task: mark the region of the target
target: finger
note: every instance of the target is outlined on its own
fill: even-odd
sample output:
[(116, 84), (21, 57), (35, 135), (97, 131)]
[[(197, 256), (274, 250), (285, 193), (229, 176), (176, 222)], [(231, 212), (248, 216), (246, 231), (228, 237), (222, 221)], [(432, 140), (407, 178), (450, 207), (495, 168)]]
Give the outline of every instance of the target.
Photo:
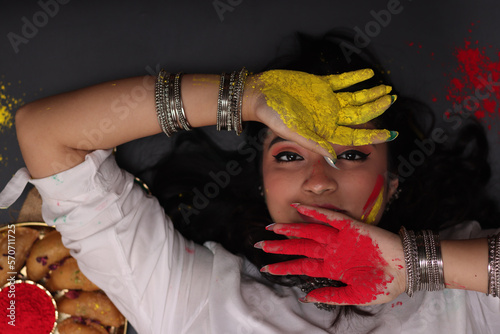
[(323, 277), (335, 279), (335, 278), (325, 274), (323, 271), (323, 260), (317, 259), (303, 258), (305, 259), (297, 259), (268, 265), (261, 268), (261, 272), (269, 273), (275, 275), (305, 275), (313, 277)]
[(324, 247), (320, 244), (312, 240), (306, 239), (291, 239), (287, 240), (269, 240), (260, 242), (260, 246), (262, 250), (268, 253), (291, 255), (297, 255), (306, 256), (312, 258), (322, 258), (325, 253)]
[(394, 95), (385, 95), (372, 102), (369, 102), (361, 105), (351, 106), (346, 107), (341, 110), (339, 114), (338, 125), (350, 125), (363, 124), (377, 117), (385, 112), (392, 104), (396, 98)]
[(364, 305), (372, 302), (376, 300), (376, 296), (372, 293), (362, 293), (351, 285), (348, 285), (344, 287), (329, 287), (319, 288), (312, 291), (304, 298), (302, 300), (305, 302), (316, 302), (329, 304), (342, 305)]
[(363, 69), (354, 71), (342, 73), (343, 74), (325, 76), (324, 79), (329, 83), (331, 87), (334, 91), (349, 87), (353, 85), (371, 78), (374, 74), (373, 70), (369, 69)]
[(348, 105), (361, 105), (378, 99), (389, 93), (392, 89), (392, 87), (384, 85), (380, 85), (372, 88), (354, 92), (344, 92), (336, 93), (337, 97), (340, 102), (342, 108)]
[(398, 132), (394, 131), (384, 130), (362, 129), (355, 129), (343, 126), (339, 126), (335, 131), (335, 133), (332, 137), (327, 140), (336, 142), (336, 144), (346, 146), (359, 146), (382, 143), (393, 140), (398, 136)]
[(304, 215), (315, 219), (322, 222), (326, 223), (331, 226), (338, 230), (342, 230), (346, 227), (351, 226), (352, 220), (347, 216), (341, 213), (330, 210), (323, 208), (314, 207), (300, 204), (293, 205), (298, 212)]
[(299, 133), (292, 131), (283, 132), (281, 131), (275, 131), (278, 136), (282, 137), (295, 142), (301, 146), (305, 148), (321, 155), (330, 159), (335, 163), (337, 159), (337, 156), (331, 144), (328, 140), (318, 135), (317, 133), (310, 129), (302, 129)]
[(313, 223), (291, 223), (279, 224), (280, 223), (273, 225), (273, 232), (291, 237), (303, 238), (308, 239), (314, 240), (319, 243), (326, 244), (332, 243), (338, 234), (338, 230), (328, 225)]

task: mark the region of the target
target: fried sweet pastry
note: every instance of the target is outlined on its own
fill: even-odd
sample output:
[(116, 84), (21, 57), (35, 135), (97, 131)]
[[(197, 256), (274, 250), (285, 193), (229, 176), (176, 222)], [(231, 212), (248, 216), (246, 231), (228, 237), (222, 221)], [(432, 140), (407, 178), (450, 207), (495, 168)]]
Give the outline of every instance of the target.
[(58, 311), (64, 313), (74, 316), (83, 317), (90, 319), (99, 321), (102, 324), (106, 326), (111, 326), (118, 327), (124, 325), (125, 321), (124, 317), (105, 294), (101, 292), (87, 292), (83, 291), (69, 299), (66, 295), (62, 297), (57, 301), (58, 307)]
[(57, 263), (70, 255), (69, 250), (63, 244), (61, 240), (61, 234), (55, 230), (49, 233), (42, 239), (36, 241), (32, 248), (29, 256), (26, 262), (27, 272), (28, 278), (34, 281), (38, 281), (44, 277), (49, 272), (51, 265)]
[(57, 329), (60, 334), (72, 334), (76, 333), (81, 334), (109, 334), (107, 330), (103, 326), (96, 323), (89, 322), (87, 323), (82, 322), (80, 319), (71, 317), (66, 319), (57, 325)]
[(63, 263), (50, 273), (50, 277), (46, 281), (45, 285), (48, 290), (52, 292), (65, 289), (89, 291), (96, 291), (100, 288), (90, 281), (80, 270), (77, 263), (76, 259), (70, 257), (66, 259)]
[(25, 227), (15, 227), (15, 225), (9, 225), (13, 227), (5, 230), (0, 236), (0, 287), (7, 283), (7, 279), (13, 274), (8, 274), (13, 272), (18, 273), (23, 266), (29, 253), (31, 247), (35, 241), (39, 236), (39, 231)]

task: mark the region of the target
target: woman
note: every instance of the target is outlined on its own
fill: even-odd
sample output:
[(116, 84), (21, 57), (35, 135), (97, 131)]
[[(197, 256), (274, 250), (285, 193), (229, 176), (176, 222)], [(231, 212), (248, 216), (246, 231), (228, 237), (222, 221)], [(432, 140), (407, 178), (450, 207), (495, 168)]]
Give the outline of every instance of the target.
[[(362, 305), (375, 315), (350, 321), (342, 318), (335, 328), (340, 331), (405, 332), (426, 330), (464, 332), (484, 328), (473, 319), (480, 311), (487, 320), (495, 319), (500, 305), (498, 299), (484, 296), (488, 289), (488, 245), (486, 239), (441, 243), (445, 271), (443, 281), (421, 278), (424, 283), (471, 290), (444, 290), (451, 293), (419, 292), (411, 299), (402, 292), (412, 294), (420, 282), (406, 273), (413, 264), (407, 240), (403, 244), (397, 235), (377, 227), (390, 200), (397, 192), (399, 180), (390, 173), (387, 142), (395, 133), (377, 131), (378, 123), (368, 121), (388, 108), (393, 101), (386, 86), (377, 86), (353, 96), (334, 92), (369, 78), (370, 70), (323, 78), (296, 72), (277, 71), (250, 76), (246, 81), (244, 93), (230, 93), (219, 76), (184, 75), (180, 84), (177, 77), (160, 78), (155, 85), (155, 78), (145, 77), (115, 81), (37, 101), (18, 111), (16, 118), (19, 141), (29, 173), (21, 171), (16, 182), (31, 180), (38, 188), (44, 200), (44, 218), (58, 229), (86, 276), (103, 289), (140, 333), (194, 333), (205, 332), (228, 333), (298, 333), (331, 331), (331, 313), (319, 310), (311, 303)], [(204, 247), (189, 241), (176, 232), (155, 199), (146, 195), (133, 181), (133, 177), (118, 168), (108, 149), (131, 140), (159, 133), (176, 131), (186, 124), (189, 128), (210, 125), (238, 128), (238, 117), (229, 118), (228, 102), (238, 109), (238, 96), (242, 97), (242, 121), (258, 121), (270, 128), (264, 134), (262, 161), (263, 191), (274, 224), (267, 228), (276, 233), (301, 238), (275, 242), (265, 241), (255, 246), (269, 252), (302, 255), (310, 257), (264, 267), (262, 271), (274, 274), (300, 274), (327, 279), (326, 285), (344, 282), (339, 288), (313, 289), (324, 283), (312, 282), (313, 291), (304, 298), (299, 288), (274, 284), (261, 276), (258, 269), (244, 258), (230, 254), (218, 244), (206, 243)], [(239, 166), (227, 163), (227, 174), (236, 176)], [(324, 122), (324, 108), (337, 118), (335, 122)], [(122, 100), (129, 101), (127, 110), (112, 107)], [(242, 87), (235, 78), (245, 77), (243, 71), (231, 79), (236, 88)], [(426, 261), (427, 274), (434, 273), (434, 264)], [(345, 131), (349, 138), (341, 140), (338, 134)], [(499, 324), (490, 321), (486, 326), (492, 329)], [(162, 108), (170, 108), (165, 119)], [(178, 124), (168, 123), (168, 119), (176, 119)], [(351, 132), (350, 128), (360, 128), (358, 132)], [(365, 306), (383, 304), (372, 309)], [(348, 115), (357, 121), (346, 121)]]

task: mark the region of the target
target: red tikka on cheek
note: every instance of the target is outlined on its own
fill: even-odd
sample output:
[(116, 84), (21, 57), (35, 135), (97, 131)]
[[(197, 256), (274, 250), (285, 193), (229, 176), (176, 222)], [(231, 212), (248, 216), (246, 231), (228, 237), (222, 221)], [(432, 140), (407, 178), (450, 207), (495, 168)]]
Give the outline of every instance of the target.
[[(316, 230), (322, 234), (310, 237), (320, 243), (323, 248), (320, 253), (323, 261), (320, 265), (309, 266), (308, 262), (302, 262), (302, 267), (308, 265), (307, 275), (314, 277), (325, 277), (341, 281), (348, 286), (337, 288), (321, 288), (314, 290), (307, 295), (307, 302), (331, 302), (341, 304), (357, 305), (369, 303), (376, 299), (378, 295), (384, 294), (388, 284), (392, 282), (394, 277), (385, 273), (384, 268), (389, 267), (378, 246), (368, 235), (361, 234), (358, 228), (351, 226), (351, 221), (347, 219), (339, 220), (329, 220), (325, 215), (314, 210), (298, 207), (298, 211), (306, 215), (327, 223), (333, 227), (331, 235), (325, 236), (325, 229)], [(308, 233), (313, 234), (314, 230)]]
[(383, 200), (384, 186), (385, 179), (382, 175), (378, 175), (374, 188), (363, 208), (363, 214), (361, 218), (362, 221), (368, 224), (372, 224), (375, 220), (381, 208)]

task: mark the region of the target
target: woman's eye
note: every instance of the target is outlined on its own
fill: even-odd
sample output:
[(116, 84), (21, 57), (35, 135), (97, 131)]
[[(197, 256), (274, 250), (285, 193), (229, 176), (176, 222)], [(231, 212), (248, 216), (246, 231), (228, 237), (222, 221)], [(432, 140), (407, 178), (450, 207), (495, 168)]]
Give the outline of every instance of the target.
[(339, 157), (337, 158), (342, 159), (354, 161), (364, 161), (370, 155), (356, 150), (350, 150), (345, 152), (337, 156)]
[(304, 160), (303, 157), (296, 153), (285, 151), (283, 152), (281, 152), (276, 155), (272, 156), (276, 159), (277, 162), (288, 162), (295, 161)]

